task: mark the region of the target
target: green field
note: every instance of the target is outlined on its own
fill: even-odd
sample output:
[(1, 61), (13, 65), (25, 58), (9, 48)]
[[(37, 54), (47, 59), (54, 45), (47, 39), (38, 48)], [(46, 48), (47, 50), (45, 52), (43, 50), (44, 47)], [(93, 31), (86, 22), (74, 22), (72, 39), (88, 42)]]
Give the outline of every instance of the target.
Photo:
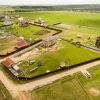
[[(60, 63), (64, 61), (67, 65), (67, 67), (71, 66), (72, 65), (78, 64), (84, 62), (100, 57), (100, 55), (99, 54), (94, 52), (81, 47), (82, 48), (80, 48), (69, 43), (65, 41), (61, 40), (62, 41), (58, 41), (57, 43), (61, 48), (59, 50), (44, 52), (46, 51), (39, 51), (41, 52), (37, 55), (40, 55), (34, 58), (35, 61), (37, 61), (33, 64), (29, 66), (27, 66), (27, 62), (23, 61), (24, 62), (19, 65), (20, 66), (20, 76), (25, 77), (33, 77), (43, 74), (45, 74), (48, 69), (50, 72), (55, 70), (59, 69), (60, 65)], [(21, 73), (25, 68), (27, 72), (27, 74), (25, 76), (21, 74)], [(34, 68), (37, 67), (39, 68), (37, 70), (30, 72), (30, 70)], [(43, 63), (42, 64), (42, 66), (38, 67), (38, 61), (39, 62)], [(32, 60), (32, 59), (33, 58), (29, 59)]]
[(23, 37), (28, 40), (30, 40), (30, 37), (33, 41), (34, 40), (38, 38), (40, 38), (42, 37), (36, 34), (36, 33), (43, 30), (49, 30), (47, 31), (51, 32), (55, 30), (52, 30), (45, 28), (33, 25), (29, 25), (28, 27), (19, 27), (18, 25), (14, 25), (12, 26), (6, 27), (6, 30), (8, 30), (13, 33), (18, 34), (18, 35)]
[(34, 12), (29, 12), (31, 13), (27, 12), (29, 13), (25, 12), (17, 13), (19, 12), (15, 13), (12, 14), (14, 15), (18, 15), (28, 18), (39, 18), (40, 17), (46, 20), (48, 20), (46, 21), (50, 23), (61, 22), (69, 24), (71, 24), (84, 25), (89, 26), (96, 27), (100, 28), (100, 14), (99, 13), (95, 13), (81, 12), (75, 12), (61, 11), (39, 11), (41, 12), (38, 11)]
[(0, 80), (0, 100), (12, 100), (12, 97), (8, 90), (6, 88), (1, 82)]
[(91, 78), (87, 78), (83, 75), (82, 74), (82, 73), (75, 74), (74, 76), (70, 76), (66, 77), (54, 82), (54, 83), (44, 86), (40, 88), (38, 88), (32, 91), (32, 99), (37, 100), (99, 100), (100, 98), (100, 83), (99, 85), (100, 81), (100, 65), (97, 66), (93, 68), (89, 69), (90, 75), (91, 73)]
[[(55, 23), (61, 22), (67, 24), (83, 25), (95, 28), (100, 28), (100, 15), (99, 13), (95, 13), (81, 12), (76, 12), (60, 11), (37, 11), (35, 12), (29, 12), (31, 13), (24, 12), (18, 13), (17, 11), (17, 15), (23, 16), (24, 17), (28, 19), (29, 18), (33, 19), (36, 18), (41, 18), (47, 21), (45, 22), (50, 25), (54, 24)], [(90, 29), (85, 27), (85, 28), (77, 26), (72, 26), (74, 27), (69, 28), (71, 29), (65, 30), (62, 29), (64, 34), (63, 34), (62, 38), (63, 37), (70, 39), (74, 39), (75, 41), (79, 41), (83, 43), (87, 44), (91, 46), (95, 46), (95, 41), (98, 36), (100, 36), (100, 30), (96, 29)], [(79, 38), (78, 40), (77, 35), (81, 35), (82, 37), (80, 40)], [(13, 13), (13, 15), (16, 15), (16, 13)], [(37, 36), (33, 36), (34, 39)], [(91, 38), (89, 41), (88, 38), (91, 37)], [(19, 32), (21, 31), (18, 28)], [(28, 37), (30, 37), (29, 35)], [(26, 36), (27, 38), (27, 35)]]
[[(66, 30), (65, 29), (61, 35), (60, 33), (60, 37), (67, 39), (70, 39), (68, 40), (73, 39), (73, 41), (79, 41), (84, 44), (91, 45), (89, 46), (94, 46), (95, 47), (96, 38), (100, 36), (100, 30), (89, 29), (85, 28), (80, 28), (77, 26), (71, 26), (71, 28)], [(78, 38), (78, 36), (79, 34), (80, 38)], [(90, 38), (90, 39), (89, 40), (89, 38)]]

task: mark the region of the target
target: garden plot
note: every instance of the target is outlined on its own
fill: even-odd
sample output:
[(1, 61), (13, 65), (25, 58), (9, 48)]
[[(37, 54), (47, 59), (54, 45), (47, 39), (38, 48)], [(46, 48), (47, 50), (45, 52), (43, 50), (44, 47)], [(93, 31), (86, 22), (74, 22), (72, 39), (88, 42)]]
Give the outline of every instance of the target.
[(11, 34), (4, 33), (0, 35), (0, 55), (4, 55), (11, 52), (15, 51), (16, 43), (18, 40), (19, 39), (15, 36)]
[(49, 36), (49, 33), (56, 33), (54, 32), (56, 31), (52, 30), (46, 28), (33, 25), (30, 25), (26, 27), (21, 27), (17, 25), (12, 25), (14, 26), (7, 27), (7, 31), (8, 29), (9, 31), (18, 35), (25, 38), (26, 40), (30, 41), (34, 41), (35, 39), (39, 39), (43, 36), (46, 37), (44, 36), (48, 34)]
[[(75, 26), (69, 25), (63, 24), (59, 25), (61, 24), (57, 25), (57, 27), (61, 27), (65, 29), (66, 28), (66, 30), (64, 30), (62, 34), (60, 34), (61, 36), (62, 37), (66, 39), (68, 39), (74, 41), (78, 41), (84, 44), (91, 45), (89, 46), (94, 46), (95, 48), (96, 38), (100, 36), (100, 31), (98, 30), (91, 29), (79, 27), (80, 26)], [(65, 27), (63, 26), (65, 25)]]
[(65, 41), (61, 40), (58, 40), (60, 41), (57, 41), (56, 47), (54, 46), (47, 49), (41, 48), (39, 48), (39, 51), (37, 53), (30, 56), (18, 65), (20, 67), (19, 74), (20, 77), (33, 77), (44, 74), (50, 72), (57, 70), (64, 66), (68, 67), (72, 65), (78, 64), (84, 62), (97, 58), (99, 58), (100, 56), (100, 55), (97, 55), (99, 54), (88, 50), (81, 47), (80, 48), (69, 43)]

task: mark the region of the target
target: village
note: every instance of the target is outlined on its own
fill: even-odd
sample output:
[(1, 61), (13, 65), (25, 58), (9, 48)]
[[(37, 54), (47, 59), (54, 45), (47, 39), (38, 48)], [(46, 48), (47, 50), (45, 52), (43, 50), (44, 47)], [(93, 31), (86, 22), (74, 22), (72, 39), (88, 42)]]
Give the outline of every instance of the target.
[[(51, 65), (48, 66), (47, 64), (45, 65), (46, 60), (44, 58), (40, 59), (43, 54), (44, 56), (46, 52), (50, 52), (51, 53), (57, 51), (58, 51), (63, 48), (64, 48), (63, 42), (66, 41), (66, 42), (70, 42), (71, 44), (66, 43), (70, 46), (72, 44), (77, 47), (77, 45), (81, 46), (81, 43), (77, 41), (75, 43), (71, 40), (64, 39), (64, 37), (62, 37), (58, 34), (61, 34), (62, 30), (57, 28), (53, 28), (48, 25), (46, 21), (41, 18), (33, 19), (34, 20), (26, 19), (18, 15), (10, 17), (11, 16), (5, 15), (0, 15), (2, 25), (2, 29), (0, 31), (0, 42), (4, 44), (0, 45), (1, 46), (5, 45), (4, 46), (4, 48), (0, 49), (0, 58), (7, 57), (7, 56), (18, 52), (18, 53), (17, 55), (12, 58), (6, 58), (2, 63), (2, 65), (6, 67), (15, 77), (24, 78), (31, 78), (49, 73), (57, 70), (64, 69), (68, 68), (74, 64), (73, 62), (71, 65), (70, 60), (70, 56), (65, 62), (65, 57), (63, 60), (59, 59), (57, 64), (52, 63), (57, 67), (51, 68), (53, 67), (49, 68)], [(100, 37), (97, 37), (95, 41), (95, 48), (100, 49)], [(78, 38), (81, 38), (81, 35), (77, 35)], [(27, 32), (21, 34), (22, 30), (25, 30), (22, 32)], [(36, 27), (36, 31), (33, 31), (35, 27)], [(49, 59), (47, 58), (46, 57), (47, 61), (49, 62)], [(31, 27), (32, 28), (27, 29), (29, 28), (27, 27)], [(78, 64), (76, 61), (75, 64)], [(39, 56), (40, 54), (40, 58), (38, 58)], [(19, 53), (21, 51), (23, 52)], [(59, 42), (61, 41), (62, 43)], [(10, 44), (10, 48), (9, 46)], [(21, 31), (18, 31), (19, 30)], [(42, 70), (44, 71), (41, 71)]]

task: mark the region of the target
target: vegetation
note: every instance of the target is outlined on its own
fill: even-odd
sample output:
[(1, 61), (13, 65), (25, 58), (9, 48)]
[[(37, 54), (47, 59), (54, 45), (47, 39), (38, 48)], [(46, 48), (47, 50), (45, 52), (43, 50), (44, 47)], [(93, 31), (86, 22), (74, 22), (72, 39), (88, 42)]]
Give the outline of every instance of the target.
[(56, 11), (37, 11), (35, 12), (36, 11), (32, 12), (28, 13), (30, 12), (25, 12), (17, 13), (19, 12), (15, 13), (17, 12), (14, 13), (13, 11), (12, 15), (18, 15), (28, 18), (39, 18), (39, 17), (44, 19), (48, 21), (46, 22), (52, 23), (50, 24), (54, 23), (61, 22), (69, 24), (71, 24), (84, 25), (94, 27), (98, 27), (99, 29), (100, 23), (100, 15), (99, 13), (95, 13), (81, 12), (75, 12), (61, 11), (60, 12)]
[(78, 73), (72, 76), (70, 76), (66, 77), (54, 82), (54, 83), (41, 87), (42, 88), (37, 87), (37, 89), (33, 90), (32, 93), (32, 99), (39, 100), (74, 100), (72, 99), (77, 100), (91, 100), (91, 99), (95, 100), (99, 100), (100, 98), (100, 79), (99, 74), (100, 76), (99, 72), (100, 74), (100, 65), (97, 66), (93, 68), (89, 69), (90, 75), (91, 73), (91, 78), (87, 78), (83, 75), (81, 74), (83, 73)]
[[(34, 59), (36, 62), (34, 64), (27, 66), (29, 65), (25, 62), (24, 62), (19, 65), (20, 67), (21, 73), (20, 71), (20, 76), (25, 77), (32, 77), (37, 76), (43, 74), (47, 73), (45, 72), (49, 70), (50, 72), (59, 69), (60, 65), (60, 64), (63, 60), (67, 65), (67, 67), (71, 66), (72, 65), (78, 64), (84, 62), (100, 57), (100, 55), (97, 54), (99, 53), (96, 53), (81, 47), (80, 48), (71, 44), (66, 41), (60, 40), (62, 41), (58, 41), (58, 47), (59, 49), (57, 50), (45, 52), (44, 51), (40, 51), (40, 52), (37, 57), (34, 58), (33, 56), (33, 59), (31, 58), (30, 60), (33, 60)], [(30, 70), (34, 68), (37, 67), (39, 68), (37, 70), (30, 72)], [(22, 72), (25, 68), (27, 72), (26, 73), (28, 74), (24, 75), (22, 73)], [(38, 67), (38, 63), (40, 61), (42, 62), (42, 66)]]
[(11, 95), (4, 85), (3, 85), (1, 81), (0, 82), (0, 100), (12, 100), (12, 96)]

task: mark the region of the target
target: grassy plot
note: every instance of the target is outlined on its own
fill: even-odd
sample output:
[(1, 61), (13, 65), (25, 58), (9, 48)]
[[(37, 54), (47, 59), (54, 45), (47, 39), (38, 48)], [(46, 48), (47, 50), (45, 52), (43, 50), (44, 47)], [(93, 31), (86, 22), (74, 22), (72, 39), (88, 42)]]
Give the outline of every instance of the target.
[(4, 85), (3, 85), (1, 81), (0, 82), (0, 100), (12, 100), (12, 96), (11, 95)]
[(8, 27), (7, 26), (7, 30), (9, 30), (9, 31), (19, 35), (19, 36), (23, 36), (25, 39), (30, 40), (30, 38), (33, 40), (39, 38), (41, 37), (35, 33), (39, 32), (37, 31), (47, 30), (51, 32), (52, 31), (54, 30), (51, 30), (41, 27), (33, 25), (29, 25), (28, 27), (20, 27), (16, 25), (14, 26), (15, 25)]
[(18, 41), (15, 39), (18, 39), (14, 36), (10, 36), (4, 39), (1, 39), (0, 42), (0, 51), (5, 50), (3, 49), (11, 48), (11, 47), (16, 45), (16, 41)]
[(44, 86), (40, 88), (38, 88), (32, 91), (32, 99), (39, 100), (99, 100), (100, 98), (100, 65), (94, 67), (90, 69), (89, 70), (90, 75), (91, 73), (91, 78), (87, 78), (83, 75), (82, 74), (82, 73), (75, 74), (74, 76), (68, 76), (59, 80), (54, 82), (54, 83)]
[[(26, 62), (24, 62), (19, 65), (20, 67), (20, 69), (21, 71), (25, 69), (27, 72), (27, 74), (25, 76), (20, 73), (20, 76), (25, 77), (32, 77), (40, 75), (46, 73), (47, 70), (52, 71), (59, 69), (60, 65), (60, 63), (64, 61), (67, 65), (67, 67), (71, 66), (72, 65), (78, 64), (84, 62), (100, 57), (100, 55), (96, 53), (86, 49), (82, 48), (80, 48), (69, 43), (65, 41), (61, 40), (60, 42), (59, 40), (57, 44), (60, 46), (61, 46), (61, 48), (57, 50), (45, 52), (44, 51), (40, 51), (39, 55), (33, 59), (37, 61), (33, 64), (29, 66), (28, 67)], [(37, 67), (39, 68), (37, 70), (30, 72), (30, 70), (34, 68)], [(39, 62), (43, 63), (42, 64), (42, 66), (38, 67), (38, 61)], [(33, 56), (34, 58), (34, 55)]]
[[(85, 28), (80, 28), (76, 26), (71, 27), (70, 29), (66, 30), (61, 34), (60, 35), (61, 37), (69, 39), (73, 39), (73, 41), (80, 41), (82, 43), (87, 44), (93, 46), (95, 46), (96, 39), (99, 35), (100, 37), (100, 30), (89, 29)], [(81, 37), (78, 37), (79, 36)]]
[(30, 12), (29, 14), (29, 12), (13, 13), (14, 15), (18, 15), (28, 18), (39, 18), (40, 17), (46, 20), (47, 20), (48, 23), (52, 24), (58, 22), (68, 23), (71, 24), (86, 25), (86, 26), (99, 27), (100, 25), (100, 14), (98, 13), (94, 13), (80, 12), (75, 12), (61, 11), (37, 11), (35, 12)]
[(88, 79), (81, 74), (78, 74), (78, 79), (79, 79), (81, 84), (84, 88), (87, 93), (91, 99), (95, 100), (99, 100), (100, 98), (100, 65), (96, 66), (95, 67), (88, 70), (91, 75), (91, 77), (92, 78)]
[(75, 76), (68, 76), (68, 77), (61, 79), (57, 81), (52, 84), (45, 86), (42, 87), (38, 89), (33, 90), (32, 93), (32, 99), (37, 100), (89, 100), (89, 99), (86, 93), (85, 93), (83, 88), (81, 87), (79, 82)]

